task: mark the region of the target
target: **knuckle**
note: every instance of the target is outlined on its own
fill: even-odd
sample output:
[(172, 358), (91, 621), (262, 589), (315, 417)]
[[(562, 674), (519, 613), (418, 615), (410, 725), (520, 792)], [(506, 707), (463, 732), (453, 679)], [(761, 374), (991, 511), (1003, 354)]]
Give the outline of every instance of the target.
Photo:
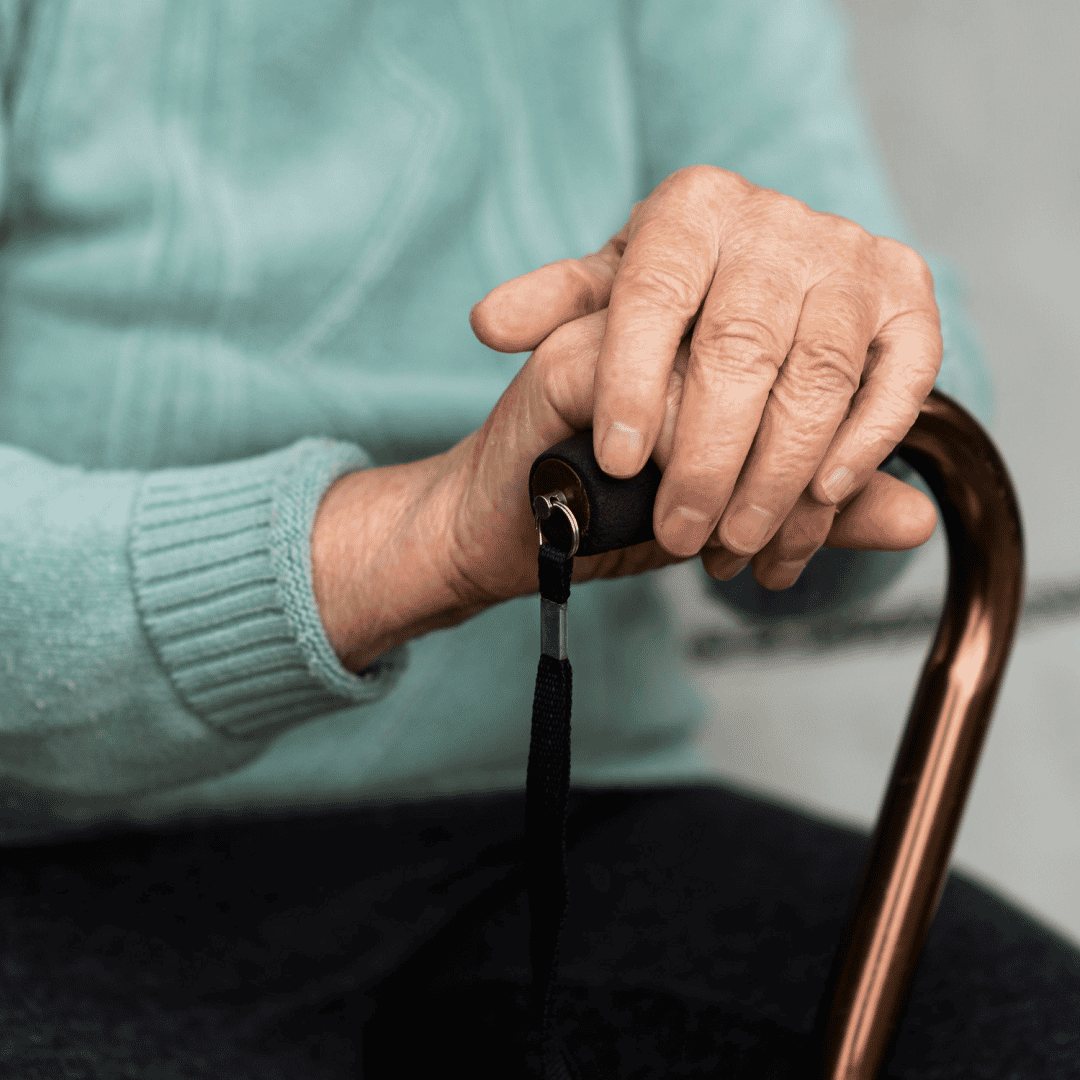
[[(775, 452), (786, 462), (785, 468), (797, 471), (803, 469), (811, 459), (821, 455), (822, 444), (837, 427), (836, 410), (825, 401), (792, 393), (777, 385), (770, 390), (762, 415), (760, 430), (774, 438)], [(775, 446), (778, 436), (781, 441)]]
[(838, 215), (808, 210), (814, 220), (819, 253), (825, 260), (825, 265), (836, 268), (837, 264), (842, 267), (857, 268), (860, 276), (867, 274), (874, 263), (876, 237), (855, 221)]
[(825, 211), (817, 211), (800, 199), (768, 188), (760, 188), (755, 194), (756, 200), (771, 211), (774, 215), (778, 215), (801, 231), (822, 235), (832, 231), (842, 231), (855, 223)]
[(661, 267), (648, 263), (632, 265), (623, 263), (614, 288), (619, 290), (620, 298), (629, 295), (647, 304), (649, 308), (664, 311), (674, 311), (688, 319), (696, 312), (700, 302), (701, 285), (689, 267), (679, 267), (672, 265)]
[(846, 218), (833, 215), (830, 222), (833, 235), (842, 247), (853, 252), (860, 252), (873, 246), (874, 237), (864, 228), (856, 222)]
[(782, 364), (784, 350), (773, 327), (764, 320), (748, 317), (712, 322), (699, 320), (693, 338), (691, 372), (695, 369), (706, 373), (721, 370), (730, 375), (759, 375), (764, 370), (770, 369), (775, 373)]
[(754, 193), (755, 200), (768, 214), (772, 219), (782, 222), (792, 233), (802, 233), (810, 226), (817, 224), (820, 220), (828, 216), (813, 210), (805, 203), (796, 198), (771, 189), (761, 188)]
[(851, 397), (858, 390), (865, 357), (856, 357), (853, 351), (845, 348), (832, 341), (820, 338), (810, 338), (796, 341), (789, 354), (784, 370), (785, 380), (794, 384), (803, 392), (830, 397), (841, 395)]
[(933, 296), (934, 288), (933, 275), (927, 263), (914, 249), (890, 237), (876, 237), (875, 241), (880, 257), (895, 272), (899, 272), (906, 281), (916, 285), (925, 292)]
[(712, 211), (723, 202), (755, 196), (764, 190), (739, 175), (717, 166), (700, 164), (683, 167), (669, 176), (658, 188), (668, 198), (696, 212)]
[(689, 193), (712, 194), (727, 175), (726, 171), (716, 166), (704, 164), (698, 164), (681, 168), (671, 175), (669, 179), (674, 186)]

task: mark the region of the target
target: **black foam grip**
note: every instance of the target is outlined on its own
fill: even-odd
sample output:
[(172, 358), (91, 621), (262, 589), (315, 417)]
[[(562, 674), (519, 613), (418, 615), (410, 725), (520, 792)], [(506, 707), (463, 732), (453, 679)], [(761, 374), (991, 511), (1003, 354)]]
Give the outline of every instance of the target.
[(654, 501), (661, 479), (660, 468), (650, 459), (636, 476), (624, 479), (610, 477), (600, 469), (593, 452), (593, 434), (591, 429), (576, 434), (550, 448), (533, 463), (529, 479), (543, 461), (554, 458), (567, 464), (581, 479), (589, 507), (588, 526), (582, 533), (577, 555), (600, 554), (654, 539), (652, 523)]

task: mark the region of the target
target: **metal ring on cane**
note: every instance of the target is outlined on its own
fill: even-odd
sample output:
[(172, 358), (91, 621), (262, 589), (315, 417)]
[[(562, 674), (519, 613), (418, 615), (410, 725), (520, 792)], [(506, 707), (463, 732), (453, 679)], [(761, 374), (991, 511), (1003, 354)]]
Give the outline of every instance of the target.
[(548, 495), (540, 495), (533, 499), (532, 506), (541, 545), (546, 542), (541, 527), (541, 522), (548, 519), (555, 508), (561, 509), (568, 522), (571, 530), (572, 542), (571, 547), (567, 554), (568, 558), (573, 557), (577, 552), (581, 539), (579, 526), (576, 517), (567, 504), (564, 494), (560, 490)]

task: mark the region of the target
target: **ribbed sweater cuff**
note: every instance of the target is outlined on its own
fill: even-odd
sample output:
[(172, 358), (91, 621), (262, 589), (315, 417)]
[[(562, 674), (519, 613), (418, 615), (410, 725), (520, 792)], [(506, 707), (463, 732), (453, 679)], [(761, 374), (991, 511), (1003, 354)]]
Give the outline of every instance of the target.
[(318, 504), (331, 483), (343, 474), (371, 465), (357, 446), (313, 437), (259, 458), (219, 465), (154, 472), (143, 478), (135, 501), (130, 542), (134, 588), (147, 635), (186, 706), (208, 723), (236, 735), (263, 733), (384, 696), (396, 682), (406, 662), (406, 649), (392, 650), (361, 676), (344, 669), (327, 640), (314, 597), (311, 563), (311, 532)]

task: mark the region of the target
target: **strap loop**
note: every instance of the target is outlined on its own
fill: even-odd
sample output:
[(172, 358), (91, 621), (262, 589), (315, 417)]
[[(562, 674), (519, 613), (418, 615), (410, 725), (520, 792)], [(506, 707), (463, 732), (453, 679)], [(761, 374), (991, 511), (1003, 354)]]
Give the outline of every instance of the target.
[(540, 548), (538, 574), (539, 582), (539, 591), (541, 598), (559, 604), (565, 604), (569, 598), (573, 567), (573, 557), (545, 542)]
[[(533, 995), (540, 1036), (541, 1070), (542, 1080), (570, 1080), (571, 1074), (554, 1028), (554, 994), (557, 978), (558, 946), (568, 904), (565, 856), (565, 829), (570, 776), (570, 725), (572, 694), (572, 671), (569, 659), (544, 653), (540, 656), (534, 697), (526, 789), (526, 820), (527, 884), (530, 913), (530, 954), (533, 976)], [(573, 557), (544, 542), (539, 553), (540, 594), (544, 602), (564, 605), (568, 601), (573, 568)]]

